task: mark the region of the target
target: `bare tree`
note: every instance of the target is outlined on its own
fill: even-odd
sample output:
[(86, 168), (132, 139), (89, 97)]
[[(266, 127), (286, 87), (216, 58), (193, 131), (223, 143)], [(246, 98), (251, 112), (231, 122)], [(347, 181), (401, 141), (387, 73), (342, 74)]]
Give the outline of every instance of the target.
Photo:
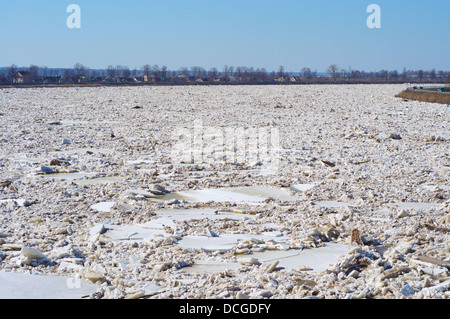
[(436, 76), (436, 70), (434, 69), (433, 68), (430, 72), (430, 78), (433, 82), (435, 80)]
[(244, 75), (244, 71), (245, 67), (241, 66), (237, 66), (239, 67), (236, 67), (235, 75), (238, 80), (241, 81), (243, 80)]
[(421, 80), (422, 82), (424, 75), (424, 71), (422, 70), (418, 70), (417, 75), (417, 76), (420, 82)]
[(335, 64), (333, 64), (328, 67), (327, 72), (333, 79), (333, 81), (336, 81), (336, 76), (337, 78), (339, 67)]
[(129, 78), (131, 74), (131, 72), (128, 66), (123, 66), (122, 69), (122, 75), (125, 79), (126, 82), (128, 78)]
[(63, 73), (61, 77), (61, 80), (65, 82), (72, 78), (74, 76), (73, 72), (74, 74), (73, 70), (66, 69)]
[(284, 77), (285, 75), (285, 70), (284, 66), (280, 66), (278, 72), (278, 77)]
[(397, 70), (396, 70), (389, 72), (389, 77), (394, 80), (397, 80), (399, 76), (399, 75)]
[(110, 65), (107, 68), (106, 73), (107, 71), (107, 76), (110, 78), (115, 78), (117, 74), (116, 68), (114, 66)]
[(199, 66), (194, 66), (192, 67), (191, 68), (192, 75), (195, 79), (196, 76), (201, 75), (202, 75), (203, 72), (204, 74), (205, 69)]
[(88, 72), (88, 68), (83, 65), (79, 63), (76, 63), (74, 67), (74, 79), (76, 82), (80, 82), (86, 77)]
[(13, 79), (17, 72), (17, 66), (14, 64), (12, 64), (9, 68), (8, 66), (6, 73), (7, 71), (7, 77), (11, 82), (12, 84), (13, 80)]
[(165, 66), (162, 66), (160, 72), (160, 76), (161, 80), (166, 80), (166, 79), (168, 75), (168, 70), (167, 66), (163, 65)]
[(387, 81), (389, 72), (386, 70), (381, 70), (379, 73), (381, 78), (386, 81)]
[(0, 83), (7, 83), (7, 78), (4, 72), (0, 72)]
[(80, 77), (85, 76), (86, 76), (87, 72), (87, 68), (83, 65), (79, 63), (76, 63), (74, 67), (75, 73), (76, 76), (80, 78)]
[(30, 80), (33, 82), (37, 82), (39, 77), (39, 67), (36, 65), (30, 65), (29, 69), (30, 75)]
[(150, 74), (151, 70), (151, 66), (147, 64), (143, 66), (142, 65), (142, 70), (144, 74), (144, 76), (146, 76), (148, 78)]
[(303, 68), (302, 68), (301, 72), (304, 78), (310, 79), (312, 77), (312, 73), (310, 68), (306, 67), (305, 67)]
[(42, 77), (46, 77), (48, 74), (48, 67), (46, 66), (41, 66), (40, 69), (40, 73)]
[(408, 74), (406, 69), (404, 66), (402, 73), (402, 80), (405, 81), (408, 79)]
[(121, 65), (117, 65), (116, 68), (116, 76), (118, 77), (122, 77), (123, 75), (124, 67)]
[(160, 77), (160, 69), (158, 65), (154, 65), (152, 68), (152, 73), (153, 77), (157, 78), (158, 80)]
[(189, 71), (187, 67), (181, 67), (180, 70), (180, 72), (183, 76), (188, 77), (189, 77)]
[(259, 67), (256, 71), (256, 76), (258, 81), (260, 82), (264, 82), (266, 81), (268, 77), (267, 72), (265, 68), (261, 68), (260, 70)]
[(254, 82), (258, 79), (256, 79), (257, 76), (255, 71), (253, 67), (249, 67), (251, 68), (246, 68), (245, 76), (245, 80), (248, 82)]
[(212, 68), (208, 71), (208, 76), (212, 79), (210, 80), (214, 80), (217, 76), (218, 74), (218, 70), (214, 67)]
[(96, 79), (99, 75), (98, 76), (98, 71), (94, 69), (94, 71), (93, 69), (90, 73), (90, 76)]
[(223, 73), (225, 76), (229, 76), (229, 69), (228, 65), (225, 65), (223, 69)]

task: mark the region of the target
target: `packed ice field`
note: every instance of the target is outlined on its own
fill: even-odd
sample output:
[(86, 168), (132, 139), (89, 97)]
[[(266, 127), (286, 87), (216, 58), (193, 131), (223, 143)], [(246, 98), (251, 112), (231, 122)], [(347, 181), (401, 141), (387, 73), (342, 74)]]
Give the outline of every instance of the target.
[(403, 85), (268, 85), (264, 86), (180, 86), (29, 88), (0, 88), (0, 298), (89, 298), (102, 299), (142, 298), (299, 299), (309, 298), (332, 299), (357, 298), (394, 299), (450, 299), (450, 158), (450, 108), (445, 105), (403, 100), (394, 96), (404, 89)]

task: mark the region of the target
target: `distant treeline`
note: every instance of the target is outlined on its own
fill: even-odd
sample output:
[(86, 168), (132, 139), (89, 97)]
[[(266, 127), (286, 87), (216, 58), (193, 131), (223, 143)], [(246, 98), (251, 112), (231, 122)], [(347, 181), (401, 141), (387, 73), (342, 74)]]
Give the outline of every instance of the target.
[(109, 66), (105, 69), (91, 69), (77, 62), (73, 68), (60, 69), (34, 65), (27, 67), (18, 67), (14, 64), (8, 67), (0, 68), (0, 85), (33, 85), (104, 84), (168, 84), (172, 85), (183, 84), (296, 84), (368, 83), (405, 83), (409, 82), (420, 83), (450, 83), (450, 72), (431, 70), (408, 70), (404, 69), (401, 73), (396, 70), (391, 71), (383, 70), (372, 72), (340, 69), (336, 64), (330, 65), (325, 73), (318, 73), (307, 67), (302, 68), (299, 72), (286, 72), (284, 67), (280, 66), (278, 71), (269, 72), (262, 68), (225, 66), (221, 71), (215, 68), (207, 70), (199, 66), (183, 67), (175, 71), (168, 70), (167, 66), (145, 65), (140, 68), (131, 70), (126, 66)]

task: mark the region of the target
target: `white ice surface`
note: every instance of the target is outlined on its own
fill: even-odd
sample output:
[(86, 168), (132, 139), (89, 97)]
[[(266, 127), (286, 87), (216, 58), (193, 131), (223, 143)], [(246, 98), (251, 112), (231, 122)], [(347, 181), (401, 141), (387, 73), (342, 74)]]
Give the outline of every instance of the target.
[(208, 189), (188, 191), (181, 191), (174, 194), (169, 194), (166, 199), (174, 198), (178, 195), (182, 199), (192, 202), (229, 202), (251, 204), (258, 204), (269, 198), (271, 198), (288, 201), (298, 200), (299, 199), (288, 191), (283, 189), (270, 188), (266, 187), (253, 186), (251, 187), (225, 188), (221, 189)]
[(317, 205), (321, 207), (331, 208), (344, 207), (354, 206), (354, 205), (347, 203), (335, 201), (324, 201), (320, 202), (317, 202)]
[(99, 286), (87, 282), (79, 278), (52, 276), (36, 275), (21, 273), (4, 272), (0, 271), (0, 299), (80, 299), (84, 296), (89, 295), (97, 290)]
[(90, 206), (90, 208), (96, 210), (100, 212), (110, 212), (111, 208), (117, 203), (115, 202), (102, 202)]
[(254, 253), (250, 255), (238, 257), (238, 258), (250, 258), (248, 257), (257, 258), (262, 264), (271, 264), (276, 261), (280, 263), (276, 266), (288, 269), (295, 269), (301, 266), (305, 266), (311, 268), (313, 272), (320, 272), (330, 267), (330, 265), (335, 264), (340, 256), (345, 256), (352, 247), (348, 245), (336, 244), (327, 244), (326, 246), (318, 248), (299, 250), (277, 251), (267, 251)]
[(395, 204), (402, 209), (424, 210), (430, 209), (435, 207), (439, 207), (439, 204), (429, 203), (408, 202), (407, 202), (400, 202)]

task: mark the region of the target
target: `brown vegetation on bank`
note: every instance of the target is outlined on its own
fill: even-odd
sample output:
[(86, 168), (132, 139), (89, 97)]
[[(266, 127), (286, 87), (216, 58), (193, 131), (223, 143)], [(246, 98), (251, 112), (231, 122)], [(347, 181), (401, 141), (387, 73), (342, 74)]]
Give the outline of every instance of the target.
[(450, 105), (450, 94), (443, 94), (432, 92), (415, 91), (409, 90), (404, 90), (395, 97), (411, 100), (424, 102), (437, 103)]

